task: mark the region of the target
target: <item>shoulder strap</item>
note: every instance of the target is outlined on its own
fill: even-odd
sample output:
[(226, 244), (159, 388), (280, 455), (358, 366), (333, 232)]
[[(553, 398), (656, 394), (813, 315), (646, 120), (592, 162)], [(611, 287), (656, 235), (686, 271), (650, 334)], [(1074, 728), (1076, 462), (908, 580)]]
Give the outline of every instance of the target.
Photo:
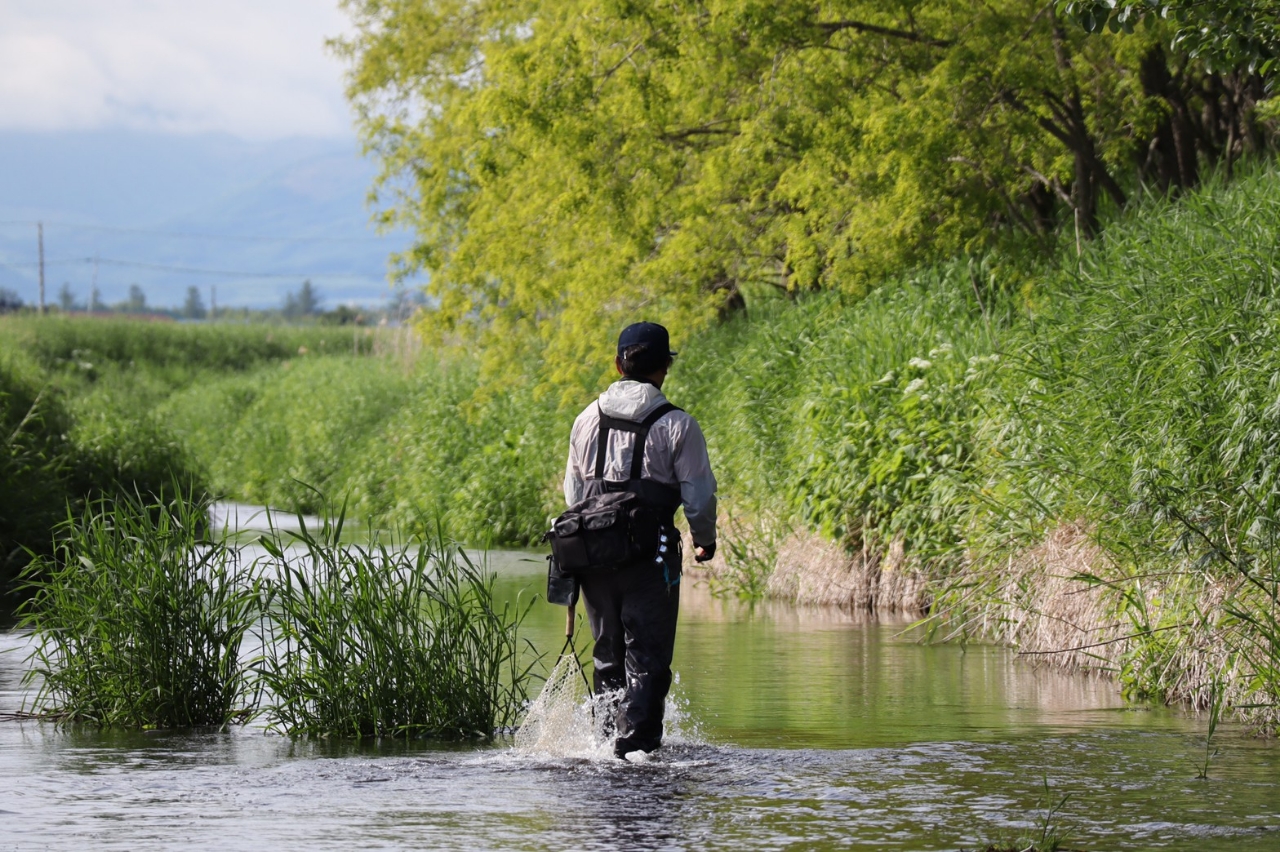
[(630, 479), (637, 480), (642, 478), (643, 459), (646, 440), (651, 427), (662, 417), (671, 412), (683, 410), (668, 402), (655, 409), (640, 423), (610, 417), (604, 414), (597, 404), (599, 419), (599, 431), (595, 470), (595, 479), (604, 480), (605, 459), (607, 454), (609, 434), (610, 430), (627, 431), (636, 435), (636, 439), (630, 471)]
[(677, 406), (668, 402), (660, 406), (648, 415), (641, 424), (641, 430), (637, 432), (631, 467), (630, 478), (634, 480), (642, 479), (644, 452), (648, 434), (651, 428), (657, 421), (670, 412), (680, 410)]

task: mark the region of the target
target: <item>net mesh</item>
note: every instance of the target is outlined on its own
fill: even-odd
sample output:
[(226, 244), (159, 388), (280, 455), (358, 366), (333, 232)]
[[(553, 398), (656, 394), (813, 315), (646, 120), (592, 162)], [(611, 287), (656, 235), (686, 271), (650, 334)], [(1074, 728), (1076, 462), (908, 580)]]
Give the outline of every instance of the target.
[(543, 688), (532, 703), (514, 738), (514, 746), (518, 751), (544, 753), (555, 756), (581, 755), (595, 751), (597, 746), (592, 713), (592, 701), (588, 694), (581, 664), (575, 654), (567, 653), (561, 656), (547, 678)]

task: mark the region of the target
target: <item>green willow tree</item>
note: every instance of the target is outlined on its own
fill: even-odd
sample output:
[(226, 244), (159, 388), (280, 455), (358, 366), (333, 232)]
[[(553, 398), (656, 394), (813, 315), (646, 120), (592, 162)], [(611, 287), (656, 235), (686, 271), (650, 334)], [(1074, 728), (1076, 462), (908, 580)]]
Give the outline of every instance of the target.
[[(443, 337), (481, 338), (497, 375), (517, 356), (548, 363), (550, 380), (593, 379), (579, 365), (603, 362), (610, 329), (639, 314), (686, 330), (711, 321), (762, 293), (833, 288), (860, 295), (887, 274), (934, 258), (987, 248), (1019, 232), (1049, 242), (1059, 226), (1091, 235), (1105, 206), (1124, 206), (1143, 162), (1177, 162), (1163, 129), (1173, 109), (1147, 78), (1203, 75), (1190, 60), (1170, 58), (1161, 24), (1128, 33), (1087, 34), (1044, 0), (839, 0), (703, 0), (346, 0), (356, 33), (335, 46), (351, 63), (349, 90), (366, 144), (383, 165), (377, 192), (385, 222), (411, 226), (419, 239), (398, 261), (401, 272), (427, 271), (437, 308), (427, 313), (427, 328)], [(1196, 182), (1199, 173), (1173, 170), (1173, 187)]]

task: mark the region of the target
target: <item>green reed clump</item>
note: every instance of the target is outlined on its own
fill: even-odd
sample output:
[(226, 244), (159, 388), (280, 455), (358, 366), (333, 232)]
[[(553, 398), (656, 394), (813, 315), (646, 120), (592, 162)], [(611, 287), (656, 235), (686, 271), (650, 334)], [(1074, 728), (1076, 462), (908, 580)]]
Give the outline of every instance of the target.
[(138, 728), (163, 728), (228, 724), (243, 707), (247, 686), (247, 669), (239, 654), (242, 641), (261, 613), (258, 586), (233, 549), (203, 540), (207, 504), (185, 495), (166, 502), (147, 502), (140, 499), (96, 500), (58, 526), (55, 554), (34, 560), (25, 571), (33, 595), (20, 609), (20, 624), (38, 637), (28, 681), (38, 683), (34, 709), (63, 719)]
[(261, 541), (271, 557), (263, 567), (273, 571), (264, 653), (256, 668), (267, 693), (264, 711), (272, 726), (292, 736), (486, 738), (512, 724), (526, 698), (527, 670), (519, 668), (518, 628), (525, 613), (509, 602), (499, 605), (493, 595), (493, 575), (487, 575), (438, 530), (432, 539), (403, 549), (375, 541), (368, 545), (340, 545), (346, 508), (324, 516), (319, 528), (268, 536)]

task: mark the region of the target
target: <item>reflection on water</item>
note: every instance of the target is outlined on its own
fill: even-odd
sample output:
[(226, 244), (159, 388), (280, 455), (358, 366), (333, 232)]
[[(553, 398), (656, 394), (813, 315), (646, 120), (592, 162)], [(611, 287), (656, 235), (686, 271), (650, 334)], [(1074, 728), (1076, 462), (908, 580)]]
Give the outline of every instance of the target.
[[(844, 612), (769, 605), (750, 610), (685, 587), (676, 660), (675, 733), (655, 761), (640, 764), (518, 755), (506, 745), (295, 743), (251, 728), (222, 733), (116, 733), (0, 722), (0, 826), (5, 848), (205, 848), (680, 849), (801, 848), (968, 849), (1033, 828), (1047, 803), (1068, 797), (1058, 822), (1070, 832), (1070, 845), (1088, 849), (1275, 849), (1280, 840), (1280, 747), (1228, 730), (1208, 781), (1197, 781), (1193, 764), (1203, 751), (1203, 723), (1175, 711), (1123, 706), (1109, 682), (1036, 670), (998, 647), (921, 646), (905, 622), (887, 623)], [(504, 596), (526, 598), (541, 585), (539, 556), (516, 553), (493, 560)], [(562, 643), (563, 609), (538, 603), (529, 614), (529, 636), (553, 657)], [(20, 653), (0, 653), (0, 712), (17, 707)], [(0, 635), (0, 648), (22, 649), (26, 639), (12, 633)]]

